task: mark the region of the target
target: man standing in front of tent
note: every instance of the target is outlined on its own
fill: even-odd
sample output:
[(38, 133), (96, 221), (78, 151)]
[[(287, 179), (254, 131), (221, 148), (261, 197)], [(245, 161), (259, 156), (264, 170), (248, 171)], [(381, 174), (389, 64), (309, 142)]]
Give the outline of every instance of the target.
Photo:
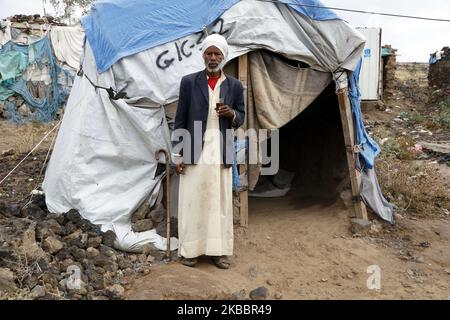
[(222, 35), (214, 34), (207, 37), (202, 44), (202, 50), (205, 67), (203, 71), (185, 76), (181, 79), (178, 107), (175, 120), (175, 133), (179, 128), (189, 133), (189, 137), (183, 136), (181, 144), (176, 147), (182, 147), (180, 154), (174, 156), (175, 170), (180, 176), (178, 212), (179, 254), (182, 258), (181, 262), (185, 265), (194, 267), (201, 255), (210, 256), (217, 267), (228, 270), (230, 264), (227, 257), (233, 255), (233, 225), (232, 180), (233, 144), (232, 129), (236, 129), (244, 123), (245, 112), (242, 83), (236, 79), (223, 73), (223, 69), (228, 53), (228, 43)]

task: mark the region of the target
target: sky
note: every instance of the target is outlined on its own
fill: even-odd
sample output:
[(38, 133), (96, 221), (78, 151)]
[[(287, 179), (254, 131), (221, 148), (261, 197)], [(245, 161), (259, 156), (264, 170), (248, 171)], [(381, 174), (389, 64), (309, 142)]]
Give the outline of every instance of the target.
[[(355, 27), (382, 27), (382, 44), (390, 44), (399, 51), (397, 61), (410, 62), (428, 62), (429, 54), (450, 45), (450, 22), (437, 22), (361, 14), (336, 11), (339, 16)], [(450, 0), (332, 0), (321, 0), (325, 6), (342, 8), (417, 16), (446, 19), (450, 20)], [(42, 15), (44, 12), (42, 0), (0, 0), (0, 19), (16, 14), (32, 14), (37, 13)], [(47, 5), (47, 13), (52, 7)]]

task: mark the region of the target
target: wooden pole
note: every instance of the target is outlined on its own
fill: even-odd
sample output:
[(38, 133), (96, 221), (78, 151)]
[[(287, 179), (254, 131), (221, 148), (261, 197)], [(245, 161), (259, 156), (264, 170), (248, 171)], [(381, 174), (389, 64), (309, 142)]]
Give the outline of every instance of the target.
[[(248, 58), (247, 54), (243, 54), (245, 55), (240, 56), (238, 62), (238, 79), (242, 82), (244, 89), (244, 94), (245, 110), (247, 110), (247, 101), (248, 79)], [(248, 227), (248, 190), (240, 192), (240, 225), (243, 227)], [(240, 174), (247, 172), (247, 164), (239, 164), (239, 170)], [(242, 129), (247, 129), (246, 121), (245, 120)]]
[(351, 184), (355, 212), (355, 216), (360, 219), (366, 220), (368, 219), (366, 207), (360, 196), (361, 186), (361, 175), (355, 166), (357, 153), (355, 153), (355, 143), (353, 117), (350, 102), (348, 96), (348, 87), (343, 89), (339, 89), (337, 93), (344, 138), (346, 149), (347, 160)]
[(164, 149), (161, 149), (155, 152), (155, 159), (159, 161), (160, 155), (161, 152), (165, 155), (166, 175), (165, 179), (166, 181), (166, 204), (167, 202), (166, 209), (166, 252), (165, 257), (166, 259), (170, 259), (171, 255), (170, 244), (170, 234), (171, 210), (170, 212), (171, 207), (170, 184), (170, 159), (168, 151)]

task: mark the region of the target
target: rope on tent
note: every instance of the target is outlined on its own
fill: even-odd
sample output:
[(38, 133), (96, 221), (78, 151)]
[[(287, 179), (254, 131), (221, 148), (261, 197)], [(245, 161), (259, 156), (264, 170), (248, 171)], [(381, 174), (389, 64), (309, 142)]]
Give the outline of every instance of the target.
[[(50, 153), (53, 148), (58, 132), (53, 136), (53, 137), (48, 151), (46, 155), (46, 157), (43, 163), (39, 176), (40, 177), (42, 176), (45, 166), (46, 163)], [(39, 183), (40, 182), (36, 183), (36, 184), (31, 193), (30, 199), (27, 202), (22, 208), (23, 209), (31, 203), (32, 203), (34, 195), (40, 193), (34, 193), (33, 191), (42, 192), (37, 190)], [(22, 201), (26, 199), (28, 196), (22, 200)]]
[(44, 161), (41, 169), (39, 177), (40, 176), (42, 176), (44, 169), (50, 153), (53, 148), (56, 138), (56, 137), (58, 134), (57, 132), (53, 137), (48, 152), (47, 151), (46, 157)]
[(79, 76), (83, 76), (83, 74), (86, 78), (95, 89), (101, 89), (106, 90), (109, 96), (109, 98), (113, 100), (126, 99), (128, 98), (126, 92), (122, 91), (120, 91), (118, 92), (111, 87), (107, 88), (107, 87), (100, 86), (96, 84), (84, 73), (82, 69), (80, 69), (77, 74)]

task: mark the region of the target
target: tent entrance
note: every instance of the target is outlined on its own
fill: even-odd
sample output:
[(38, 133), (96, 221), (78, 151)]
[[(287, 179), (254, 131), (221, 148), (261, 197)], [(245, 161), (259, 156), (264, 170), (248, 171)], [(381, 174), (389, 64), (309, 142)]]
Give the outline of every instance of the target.
[(320, 202), (327, 200), (335, 200), (339, 195), (339, 191), (344, 187), (349, 186), (345, 147), (339, 108), (334, 82), (331, 82), (321, 94), (300, 114), (284, 126), (279, 129), (279, 170), (277, 174), (270, 176), (260, 176), (257, 184), (253, 192), (249, 192), (249, 197), (253, 198), (250, 204), (259, 198), (269, 198), (292, 197), (304, 199), (315, 199)]

